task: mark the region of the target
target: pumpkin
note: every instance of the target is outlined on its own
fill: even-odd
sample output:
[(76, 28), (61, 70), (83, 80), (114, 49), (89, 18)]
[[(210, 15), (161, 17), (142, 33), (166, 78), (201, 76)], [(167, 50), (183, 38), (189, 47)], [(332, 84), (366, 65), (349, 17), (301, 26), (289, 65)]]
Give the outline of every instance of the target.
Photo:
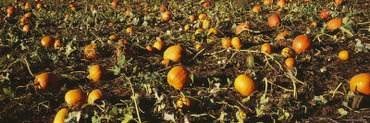
[(192, 15), (188, 17), (188, 18), (190, 22), (194, 22), (195, 20), (195, 16)]
[(88, 96), (88, 103), (95, 103), (95, 101), (102, 100), (107, 100), (109, 98), (108, 95), (101, 90), (100, 89), (96, 89), (91, 92), (90, 93)]
[(204, 32), (204, 29), (202, 28), (197, 29), (194, 33), (194, 35), (196, 35), (202, 32)]
[(160, 8), (160, 11), (166, 11), (167, 10), (167, 6), (166, 5), (162, 5)]
[(60, 78), (59, 76), (50, 72), (45, 72), (47, 73), (42, 73), (36, 76), (35, 80), (34, 81), (34, 87), (38, 89), (51, 89), (55, 87), (59, 84)]
[(216, 28), (212, 28), (208, 30), (207, 35), (217, 35), (218, 33)]
[(281, 8), (285, 6), (286, 4), (285, 0), (278, 0), (277, 5), (277, 6), (281, 7)]
[(271, 15), (268, 19), (268, 24), (270, 27), (274, 27), (278, 26), (281, 22), (280, 23), (280, 18), (275, 14)]
[(203, 4), (203, 8), (207, 8), (211, 6), (210, 2), (206, 1), (208, 2), (204, 2)]
[(40, 3), (39, 3), (36, 5), (37, 9), (40, 9), (44, 6)]
[(70, 107), (77, 106), (81, 106), (85, 101), (85, 96), (83, 92), (79, 89), (76, 89), (68, 91), (65, 95), (65, 101), (68, 105)]
[(131, 10), (129, 9), (125, 11), (125, 14), (126, 16), (131, 14)]
[(330, 15), (330, 9), (324, 9), (326, 10), (322, 10), (319, 15), (321, 17), (319, 18), (325, 19), (329, 17)]
[(299, 53), (304, 52), (309, 49), (309, 48), (311, 44), (310, 40), (309, 40), (308, 36), (304, 35), (300, 35), (298, 36), (294, 39), (292, 45), (292, 49), (296, 52), (294, 53)]
[(207, 15), (205, 14), (200, 14), (198, 17), (199, 20), (201, 21), (207, 18)]
[(289, 34), (289, 31), (285, 31), (280, 33), (276, 36), (275, 40), (280, 40), (285, 38), (285, 36)]
[(27, 10), (31, 8), (31, 5), (27, 2), (24, 7), (25, 10)]
[(110, 35), (109, 38), (111, 40), (117, 40), (117, 36), (113, 34), (114, 35)]
[(169, 11), (165, 11), (167, 12), (163, 12), (161, 15), (163, 21), (169, 21), (171, 18), (171, 12)]
[(25, 14), (24, 17), (28, 18), (32, 16), (32, 12), (29, 12)]
[(47, 49), (52, 48), (54, 44), (54, 43), (53, 39), (49, 36), (44, 37), (41, 41), (41, 45)]
[(24, 32), (28, 32), (29, 31), (29, 27), (30, 26), (27, 25), (23, 26), (22, 31)]
[(257, 13), (261, 11), (261, 9), (262, 11), (261, 6), (257, 5), (253, 7), (251, 11), (252, 12)]
[(154, 51), (153, 50), (153, 47), (151, 46), (146, 46), (146, 49), (150, 52)]
[(202, 46), (202, 44), (200, 43), (196, 44), (195, 47), (196, 51), (199, 51)]
[(335, 0), (334, 2), (336, 6), (337, 4), (337, 6), (343, 3), (345, 1), (343, 0)]
[(327, 29), (331, 30), (335, 30), (340, 28), (342, 25), (342, 19), (340, 18), (335, 18), (333, 19), (328, 22), (327, 23)]
[(158, 50), (159, 51), (160, 51), (165, 47), (163, 41), (159, 40), (155, 42), (152, 47)]
[(239, 24), (236, 29), (235, 31), (235, 35), (236, 33), (237, 35), (241, 33), (244, 29), (250, 29), (250, 25), (246, 22)]
[(128, 27), (126, 30), (126, 33), (131, 34), (133, 33), (133, 28), (132, 27)]
[(344, 60), (348, 60), (349, 58), (349, 52), (346, 50), (344, 50), (340, 52), (339, 53), (338, 55), (339, 59)]
[(360, 73), (362, 74), (358, 74), (352, 77), (350, 81), (350, 88), (352, 91), (361, 93), (366, 95), (370, 95), (370, 74), (368, 73)]
[(95, 44), (89, 44), (89, 45), (85, 47), (84, 52), (84, 53), (86, 57), (86, 58), (91, 59), (95, 59), (98, 55), (97, 51), (95, 49)]
[(14, 8), (13, 6), (9, 6), (7, 9), (7, 14), (10, 15), (7, 17), (11, 17), (9, 16), (12, 15), (13, 14), (15, 9)]
[(285, 60), (285, 66), (290, 69), (293, 69), (295, 64), (295, 62), (294, 58), (290, 58), (292, 57), (288, 58)]
[(176, 102), (176, 106), (181, 109), (182, 108), (191, 107), (192, 105), (192, 100), (188, 99), (190, 98), (184, 97), (179, 98)]
[(60, 41), (61, 40), (56, 40), (54, 44), (54, 49), (58, 49), (58, 48), (62, 47), (62, 45)]
[(240, 118), (245, 119), (247, 116), (247, 114), (243, 111), (239, 111), (239, 114)]
[(227, 37), (223, 38), (222, 37), (221, 44), (222, 42), (222, 47), (225, 48), (227, 48), (231, 46), (231, 38)]
[(210, 21), (206, 19), (202, 21), (202, 28), (204, 29), (208, 29), (210, 26)]
[(234, 37), (231, 42), (231, 44), (234, 48), (238, 50), (241, 49), (242, 45), (242, 44), (239, 37)]
[(180, 90), (181, 90), (189, 84), (190, 84), (190, 80), (189, 73), (184, 67), (180, 66), (176, 66), (174, 67), (168, 72), (167, 77), (167, 81), (169, 85), (174, 87), (175, 89)]
[(317, 26), (317, 22), (315, 21), (313, 21), (310, 26), (312, 27), (316, 27)]
[(268, 43), (264, 43), (261, 47), (261, 52), (269, 54), (271, 54), (272, 50), (270, 49), (272, 49), (270, 44)]
[(281, 55), (285, 57), (290, 57), (294, 54), (292, 50), (290, 49), (292, 48), (287, 47), (283, 49), (282, 48)]
[(94, 65), (90, 67), (89, 74), (90, 78), (95, 82), (96, 82), (100, 81), (103, 77), (104, 73), (104, 70), (101, 65)]
[(263, 5), (268, 5), (273, 3), (273, 0), (264, 0), (263, 3)]
[(258, 86), (256, 82), (254, 82), (251, 78), (246, 75), (242, 74), (243, 75), (240, 75), (235, 79), (234, 84), (235, 89), (244, 96), (248, 96), (254, 92), (256, 89), (257, 91)]
[(117, 7), (118, 3), (118, 1), (112, 1), (111, 5), (114, 7)]
[(174, 45), (169, 47), (164, 51), (163, 58), (166, 59), (170, 59), (170, 60), (175, 62), (180, 61), (182, 57), (182, 53), (184, 52), (180, 45)]
[(184, 27), (184, 31), (188, 31), (190, 29), (190, 25), (188, 24), (187, 23)]
[(56, 115), (54, 119), (53, 123), (64, 123), (65, 121), (65, 119), (68, 114), (68, 109), (67, 108), (63, 108), (59, 110)]

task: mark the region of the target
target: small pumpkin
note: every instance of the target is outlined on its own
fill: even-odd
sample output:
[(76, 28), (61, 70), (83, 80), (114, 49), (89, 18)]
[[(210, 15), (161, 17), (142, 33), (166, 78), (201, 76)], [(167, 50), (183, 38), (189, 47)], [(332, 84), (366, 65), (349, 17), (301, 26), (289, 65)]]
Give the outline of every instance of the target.
[(117, 36), (113, 34), (114, 35), (110, 35), (109, 38), (111, 40), (117, 40)]
[(216, 28), (212, 28), (208, 30), (207, 35), (217, 35), (218, 33), (218, 32)]
[(285, 31), (280, 33), (276, 36), (275, 40), (280, 40), (286, 38), (284, 37), (290, 33), (289, 31)]
[(204, 2), (203, 4), (203, 8), (209, 8), (211, 6), (210, 2), (206, 1), (208, 2)]
[(22, 31), (24, 32), (28, 32), (29, 31), (29, 27), (30, 26), (27, 25), (23, 26)]
[(342, 19), (340, 18), (335, 18), (333, 19), (328, 22), (327, 23), (327, 29), (331, 30), (335, 30), (340, 28), (342, 25)]
[(188, 18), (190, 22), (194, 22), (195, 20), (195, 16), (193, 15), (189, 16)]
[(325, 9), (321, 11), (319, 15), (321, 17), (319, 18), (326, 19), (330, 16), (330, 9)]
[(190, 25), (188, 24), (187, 23), (184, 27), (184, 31), (188, 31), (190, 29)]
[(61, 40), (56, 40), (54, 44), (54, 49), (60, 49), (58, 48), (62, 47), (62, 45), (60, 41)]
[(146, 46), (146, 50), (149, 50), (147, 51), (152, 52), (153, 51), (153, 47), (151, 46)]
[(200, 14), (198, 17), (199, 20), (202, 21), (207, 18), (207, 15), (205, 14)]
[(100, 65), (94, 65), (90, 67), (89, 71), (89, 75), (91, 79), (95, 82), (98, 82), (102, 79), (105, 72), (102, 66)]
[(41, 41), (41, 45), (47, 49), (52, 48), (54, 44), (54, 40), (49, 36), (44, 37)]
[(292, 49), (296, 52), (294, 53), (299, 53), (304, 52), (309, 49), (309, 48), (311, 45), (311, 43), (308, 37), (309, 36), (304, 35), (300, 35), (298, 36), (294, 39), (292, 45)]
[(271, 15), (268, 19), (268, 24), (270, 27), (274, 27), (278, 26), (281, 22), (279, 17), (275, 14)]
[(25, 14), (24, 17), (29, 18), (32, 16), (32, 12), (29, 12)]
[(126, 34), (127, 33), (131, 35), (133, 32), (133, 28), (132, 27), (128, 27), (126, 30)]
[(59, 76), (55, 74), (50, 72), (45, 72), (47, 73), (42, 73), (36, 76), (35, 80), (34, 81), (34, 87), (38, 89), (51, 89), (55, 87), (59, 84), (60, 78)]
[(268, 43), (264, 43), (261, 47), (261, 52), (269, 54), (271, 54), (272, 50), (271, 45)]
[(114, 7), (117, 7), (118, 3), (118, 1), (112, 1), (111, 5)]
[(278, 0), (277, 5), (277, 6), (281, 7), (281, 8), (285, 6), (286, 4), (285, 0)]
[(172, 17), (171, 16), (171, 12), (169, 11), (165, 11), (167, 12), (163, 12), (161, 15), (163, 21), (169, 21)]
[(191, 98), (184, 97), (179, 98), (176, 102), (176, 105), (179, 111), (182, 111), (182, 109), (190, 108), (194, 105), (193, 102), (194, 104), (193, 100), (189, 99)]
[(31, 7), (31, 5), (27, 2), (24, 7), (25, 10), (29, 10)]
[(101, 90), (100, 89), (96, 89), (91, 92), (90, 93), (88, 96), (88, 103), (95, 103), (95, 101), (102, 100), (107, 100), (109, 98), (107, 94)]
[(261, 11), (262, 10), (261, 6), (257, 5), (253, 7), (251, 11), (252, 12), (257, 13)]
[(167, 6), (166, 5), (162, 5), (160, 8), (160, 11), (166, 11), (167, 10)]
[(231, 44), (234, 48), (238, 50), (242, 48), (242, 44), (239, 37), (234, 37), (231, 42)]
[(202, 21), (202, 28), (204, 29), (208, 29), (210, 27), (210, 23), (212, 23), (208, 20), (206, 19)]
[(237, 35), (241, 33), (243, 31), (245, 30), (243, 29), (250, 29), (250, 25), (246, 22), (239, 24), (236, 29), (235, 31), (235, 35), (236, 33)]
[(340, 52), (339, 53), (338, 55), (339, 59), (344, 60), (348, 60), (349, 58), (349, 52), (346, 50), (344, 50)]
[(281, 51), (281, 55), (285, 57), (290, 57), (294, 54), (292, 50), (290, 49), (292, 48), (287, 47), (285, 48)]
[(370, 74), (368, 73), (360, 73), (362, 74), (358, 74), (352, 77), (350, 81), (350, 88), (352, 91), (361, 93), (366, 95), (370, 95)]
[(293, 69), (295, 65), (295, 61), (294, 58), (290, 58), (292, 57), (288, 58), (285, 60), (285, 66), (289, 69)]
[(70, 107), (77, 106), (81, 106), (85, 101), (85, 96), (83, 92), (79, 89), (75, 89), (73, 90), (69, 90), (65, 95), (65, 101), (68, 105)]
[(202, 46), (202, 44), (200, 43), (196, 44), (195, 47), (196, 51), (199, 51)]
[(273, 0), (264, 0), (263, 3), (263, 5), (268, 5), (273, 3)]
[(343, 3), (345, 1), (343, 0), (335, 0), (334, 2), (336, 6), (337, 4), (337, 6)]
[(63, 108), (59, 110), (55, 116), (54, 121), (53, 119), (53, 123), (65, 123), (65, 119), (68, 114), (68, 109), (67, 108)]
[(200, 34), (200, 33), (204, 32), (204, 29), (202, 28), (197, 29), (194, 33), (194, 35)]
[(12, 15), (13, 14), (15, 9), (14, 8), (13, 6), (9, 6), (7, 9), (7, 14), (10, 15), (7, 17), (11, 17), (9, 16)]
[(181, 60), (182, 58), (182, 53), (184, 52), (180, 45), (174, 45), (169, 47), (164, 51), (163, 58), (166, 59), (170, 59), (172, 61), (176, 62)]
[(223, 48), (227, 48), (231, 46), (231, 38), (230, 37), (229, 37), (222, 38), (222, 42), (221, 40), (222, 46)]
[(165, 46), (164, 47), (164, 42), (160, 40), (156, 41), (152, 46), (154, 48), (158, 50), (159, 51), (161, 51)]
[(181, 90), (189, 84), (190, 84), (190, 80), (189, 73), (184, 67), (180, 66), (176, 66), (174, 67), (168, 72), (167, 77), (167, 81), (169, 85), (174, 87), (175, 89), (180, 90)]
[(95, 49), (95, 44), (90, 44), (86, 46), (84, 50), (84, 55), (85, 53), (86, 58), (91, 59), (95, 59), (98, 55), (98, 53)]
[(246, 75), (242, 74), (243, 75), (240, 75), (235, 79), (234, 84), (235, 89), (244, 96), (248, 96), (254, 92), (256, 89), (257, 91), (258, 86), (256, 82), (255, 83), (253, 79), (252, 79)]
[(313, 27), (317, 27), (317, 22), (315, 21), (313, 21), (310, 26)]

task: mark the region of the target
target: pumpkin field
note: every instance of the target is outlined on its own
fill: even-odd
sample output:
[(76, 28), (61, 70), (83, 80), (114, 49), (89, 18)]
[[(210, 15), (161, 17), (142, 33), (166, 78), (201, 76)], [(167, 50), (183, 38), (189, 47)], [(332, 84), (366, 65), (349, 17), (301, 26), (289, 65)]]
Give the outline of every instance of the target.
[(197, 123), (208, 122), (321, 122), (326, 123), (347, 122), (364, 123), (370, 121), (370, 9), (370, 0), (0, 0), (0, 122), (14, 123), (19, 122), (51, 122), (58, 123), (69, 122), (94, 123), (107, 122), (111, 123), (120, 122), (125, 123), (146, 122), (150, 123), (169, 122)]

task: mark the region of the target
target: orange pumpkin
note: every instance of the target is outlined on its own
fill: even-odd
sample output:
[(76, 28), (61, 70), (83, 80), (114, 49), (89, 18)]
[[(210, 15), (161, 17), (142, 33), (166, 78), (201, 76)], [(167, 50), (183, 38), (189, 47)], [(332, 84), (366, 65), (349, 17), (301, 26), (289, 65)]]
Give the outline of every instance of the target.
[(285, 48), (281, 51), (281, 55), (285, 57), (290, 57), (294, 54), (292, 50), (290, 49), (292, 48), (287, 47)]
[(190, 22), (194, 22), (195, 20), (195, 16), (191, 15), (190, 17), (189, 15), (189, 20)]
[(102, 66), (98, 65), (94, 65), (90, 67), (89, 74), (90, 78), (95, 82), (96, 82), (100, 81), (103, 77), (104, 73), (104, 70)]
[(168, 47), (164, 52), (163, 58), (166, 59), (170, 59), (172, 61), (176, 62), (181, 60), (182, 56), (183, 50), (180, 45), (175, 45)]
[(285, 31), (283, 32), (278, 34), (276, 38), (274, 39), (276, 40), (280, 40), (285, 38), (285, 36), (289, 34), (289, 31)]
[(27, 2), (24, 7), (25, 10), (27, 10), (31, 8), (31, 5)]
[(154, 51), (153, 50), (153, 47), (151, 46), (146, 46), (146, 49), (150, 52)]
[(89, 44), (89, 45), (85, 47), (84, 53), (86, 57), (86, 58), (91, 59), (95, 59), (98, 55), (97, 51), (95, 49), (95, 44)]
[(217, 35), (218, 33), (216, 28), (212, 28), (208, 30), (207, 35)]
[(244, 29), (250, 29), (250, 25), (246, 22), (239, 24), (236, 29), (235, 31), (235, 35), (236, 33), (237, 35), (241, 33)]
[(221, 39), (223, 40), (221, 41), (222, 45), (223, 48), (227, 48), (231, 46), (231, 38), (227, 37)]
[(271, 45), (268, 43), (264, 43), (261, 47), (261, 52), (269, 54), (271, 54), (272, 50)]
[(239, 37), (234, 37), (231, 42), (231, 44), (234, 48), (238, 50), (242, 48), (242, 44)]
[(327, 23), (327, 29), (331, 30), (335, 30), (340, 28), (342, 25), (342, 19), (340, 18), (335, 18), (333, 19), (328, 22)]
[(114, 7), (117, 7), (118, 3), (118, 1), (112, 1), (111, 5)]
[(295, 61), (294, 58), (290, 58), (292, 57), (288, 58), (285, 60), (285, 66), (289, 69), (293, 69), (295, 65)]
[(24, 17), (28, 18), (32, 16), (32, 12), (29, 12), (25, 14)]
[(176, 105), (179, 111), (182, 111), (182, 109), (191, 108), (194, 104), (193, 105), (194, 101), (191, 99), (186, 97), (182, 97), (180, 98), (176, 101)]
[(202, 21), (202, 28), (204, 29), (208, 29), (210, 26), (210, 21), (206, 19)]
[(184, 27), (184, 31), (188, 31), (190, 29), (190, 25), (188, 24), (187, 23)]
[(22, 31), (24, 32), (28, 32), (29, 31), (29, 27), (30, 26), (27, 25), (23, 26)]
[(252, 12), (257, 13), (261, 11), (262, 10), (261, 6), (257, 5), (258, 6), (254, 6), (251, 11)]
[(62, 45), (60, 41), (61, 40), (56, 40), (54, 44), (54, 49), (58, 49), (58, 48), (62, 47)]
[(292, 49), (296, 52), (294, 53), (299, 53), (304, 52), (309, 49), (309, 48), (311, 44), (310, 40), (309, 40), (308, 36), (304, 35), (300, 35), (298, 36), (294, 39), (292, 45)]
[(96, 89), (91, 92), (90, 93), (88, 96), (88, 103), (95, 103), (95, 101), (102, 100), (107, 100), (109, 98), (108, 95), (101, 90), (100, 89)]
[(65, 95), (65, 100), (69, 107), (77, 106), (81, 106), (85, 101), (85, 96), (83, 92), (79, 89), (76, 89), (68, 91)]
[(167, 6), (166, 5), (162, 5), (160, 8), (160, 11), (166, 11), (167, 10)]
[(38, 89), (51, 89), (55, 87), (59, 84), (60, 78), (59, 76), (50, 72), (45, 72), (47, 73), (44, 73), (37, 75), (34, 81), (34, 87)]
[(158, 50), (159, 51), (161, 51), (165, 46), (164, 47), (164, 42), (160, 40), (159, 40), (155, 42), (152, 47)]
[(343, 0), (335, 0), (334, 2), (336, 6), (337, 4), (337, 6), (343, 3), (345, 1)]
[(169, 11), (167, 11), (161, 14), (161, 16), (163, 21), (169, 21), (172, 17), (171, 16), (171, 12)]
[(268, 5), (273, 3), (273, 0), (264, 0), (263, 3), (263, 5)]
[(65, 119), (68, 114), (68, 109), (67, 108), (63, 108), (59, 110), (56, 115), (54, 119), (53, 123), (64, 123), (65, 121)]
[(278, 0), (277, 5), (277, 6), (281, 7), (281, 8), (285, 6), (286, 4), (285, 0)]
[(196, 51), (199, 51), (202, 46), (202, 44), (200, 43), (196, 44), (195, 47)]
[(128, 27), (126, 30), (126, 33), (131, 34), (133, 33), (133, 28), (132, 27)]
[(349, 58), (349, 54), (347, 50), (345, 50), (341, 51), (338, 55), (339, 59), (344, 60), (348, 60)]
[[(9, 6), (7, 9), (7, 14), (10, 15), (12, 15), (13, 14), (15, 9), (14, 8), (13, 6)], [(11, 16), (9, 16), (9, 17), (10, 17)]]
[(54, 44), (54, 40), (49, 36), (44, 37), (41, 41), (41, 45), (47, 49), (52, 48)]
[(280, 23), (280, 18), (275, 14), (271, 15), (268, 19), (268, 24), (270, 27), (274, 27), (278, 26), (281, 22)]
[(206, 1), (208, 2), (204, 2), (203, 4), (203, 8), (209, 8), (211, 6), (210, 2)]
[(350, 88), (352, 91), (361, 93), (366, 95), (370, 95), (370, 74), (368, 73), (360, 73), (362, 74), (358, 74), (352, 77), (350, 81)]
[(200, 14), (198, 17), (199, 20), (201, 21), (207, 18), (207, 15), (205, 14)]
[(324, 9), (326, 10), (322, 10), (319, 15), (321, 17), (319, 18), (325, 19), (329, 17), (330, 15), (330, 9)]
[(246, 75), (242, 74), (244, 75), (240, 75), (235, 79), (234, 84), (236, 90), (244, 96), (248, 96), (254, 92), (256, 89), (257, 91), (258, 86), (256, 82), (254, 82), (251, 78)]
[(184, 67), (180, 66), (176, 66), (174, 67), (168, 72), (167, 77), (167, 81), (169, 85), (174, 87), (175, 89), (180, 90), (181, 90), (189, 84), (190, 84), (191, 79), (190, 81), (189, 73)]

